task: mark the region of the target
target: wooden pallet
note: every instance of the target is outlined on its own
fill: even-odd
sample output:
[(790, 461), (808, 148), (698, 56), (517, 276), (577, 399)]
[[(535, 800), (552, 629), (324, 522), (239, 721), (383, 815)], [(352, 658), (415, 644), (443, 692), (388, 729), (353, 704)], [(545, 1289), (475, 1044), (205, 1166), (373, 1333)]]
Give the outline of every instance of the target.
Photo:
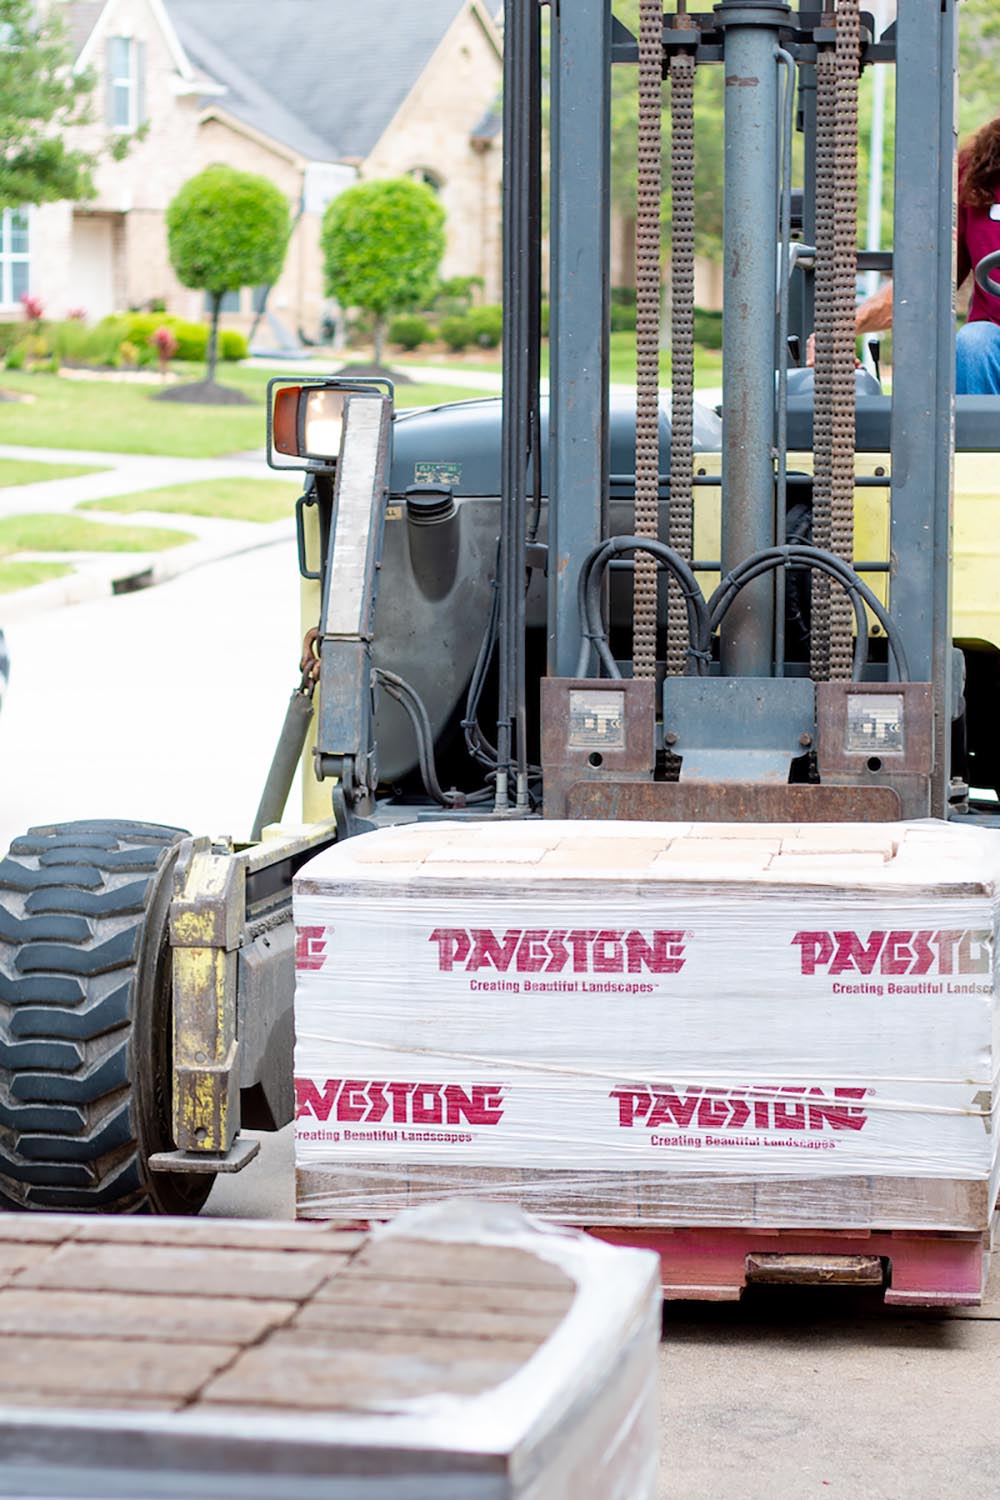
[(651, 1171), (549, 1170), (509, 1167), (470, 1167), (462, 1162), (425, 1163), (371, 1162), (358, 1160), (300, 1167), (296, 1171), (296, 1212), (299, 1219), (355, 1224), (391, 1217), (405, 1209), (439, 1201), (443, 1197), (481, 1197), (518, 1205), (530, 1214), (574, 1225), (667, 1230), (704, 1227), (821, 1230), (900, 1230), (984, 1234), (990, 1225), (993, 1196), (987, 1180), (870, 1176), (754, 1179), (751, 1175), (685, 1175)]
[[(546, 1496), (592, 1493), (579, 1485), (600, 1460), (594, 1437), (606, 1443), (620, 1426), (641, 1471), (657, 1448), (653, 1382), (659, 1295), (655, 1257), (616, 1252), (574, 1236), (568, 1267), (521, 1244), (364, 1235), (310, 1225), (256, 1225), (217, 1221), (69, 1218), (32, 1215), (0, 1218), (0, 1494), (29, 1493), (24, 1475), (59, 1474), (57, 1494), (163, 1494), (135, 1479), (177, 1471), (187, 1496), (223, 1494), (236, 1473), (247, 1495), (310, 1495), (322, 1475), (324, 1496), (382, 1496), (379, 1480), (408, 1478), (400, 1497), (520, 1496), (512, 1471), (541, 1463), (539, 1444), (578, 1480), (565, 1490), (558, 1471)], [(623, 1273), (629, 1296), (608, 1319), (596, 1296), (589, 1326), (581, 1326), (579, 1274), (595, 1249)], [(509, 1409), (508, 1394), (520, 1383), (534, 1392), (521, 1411)], [(581, 1385), (580, 1374), (592, 1345), (594, 1365)], [(534, 1371), (544, 1345), (547, 1374)]]

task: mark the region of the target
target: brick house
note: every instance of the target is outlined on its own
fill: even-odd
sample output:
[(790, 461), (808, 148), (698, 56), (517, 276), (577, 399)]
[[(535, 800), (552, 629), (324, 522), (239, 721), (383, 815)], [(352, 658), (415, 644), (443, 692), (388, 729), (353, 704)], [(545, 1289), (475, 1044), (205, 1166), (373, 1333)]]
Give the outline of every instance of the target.
[[(202, 295), (180, 286), (169, 265), (164, 217), (167, 205), (183, 182), (210, 163), (221, 162), (266, 176), (286, 192), (296, 221), (283, 273), (267, 302), (286, 326), (316, 336), (325, 310), (318, 229), (330, 199), (356, 179), (412, 174), (435, 188), (448, 214), (444, 275), (482, 275), (489, 300), (500, 296), (500, 141), (494, 114), (502, 73), (500, 34), (483, 0), (305, 0), (47, 0), (65, 14), (79, 67), (97, 73), (93, 124), (79, 128), (80, 143), (97, 151), (112, 133), (138, 136), (123, 162), (102, 158), (96, 175), (97, 197), (88, 203), (58, 203), (7, 214), (0, 243), (0, 317), (14, 309), (21, 290), (40, 294), (51, 317), (82, 307), (90, 318), (160, 298), (180, 316), (201, 316)], [(248, 288), (228, 299), (225, 309), (233, 326), (249, 325), (261, 290)]]

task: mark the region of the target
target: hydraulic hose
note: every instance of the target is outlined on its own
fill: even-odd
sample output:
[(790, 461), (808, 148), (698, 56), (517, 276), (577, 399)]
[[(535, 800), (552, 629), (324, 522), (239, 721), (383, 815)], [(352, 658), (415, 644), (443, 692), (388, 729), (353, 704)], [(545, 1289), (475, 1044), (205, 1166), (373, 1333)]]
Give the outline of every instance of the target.
[(454, 807), (491, 799), (494, 793), (488, 789), (466, 794), (455, 791), (445, 792), (441, 787), (434, 758), (434, 743), (433, 730), (425, 704), (416, 689), (396, 674), (377, 667), (373, 673), (373, 678), (404, 710), (410, 719), (416, 738), (421, 779), (428, 796), (442, 807)]
[(838, 582), (848, 597), (854, 610), (856, 626), (852, 676), (855, 681), (860, 680), (868, 658), (868, 628), (864, 605), (868, 607), (884, 630), (900, 681), (909, 681), (909, 669), (902, 641), (887, 611), (874, 593), (854, 571), (836, 555), (810, 545), (793, 543), (762, 550), (750, 556), (723, 578), (708, 602), (709, 630), (714, 633), (742, 587), (763, 574), (781, 567), (802, 567), (827, 574)]
[(595, 649), (600, 664), (610, 678), (621, 678), (621, 673), (609, 648), (607, 629), (603, 617), (601, 589), (605, 573), (612, 558), (629, 553), (643, 552), (661, 564), (675, 579), (685, 603), (688, 624), (687, 675), (706, 675), (711, 658), (711, 636), (708, 613), (704, 597), (690, 566), (676, 550), (655, 539), (637, 536), (617, 536), (604, 541), (585, 558), (578, 579), (577, 595), (582, 641), (577, 676), (586, 676), (590, 674), (591, 651)]

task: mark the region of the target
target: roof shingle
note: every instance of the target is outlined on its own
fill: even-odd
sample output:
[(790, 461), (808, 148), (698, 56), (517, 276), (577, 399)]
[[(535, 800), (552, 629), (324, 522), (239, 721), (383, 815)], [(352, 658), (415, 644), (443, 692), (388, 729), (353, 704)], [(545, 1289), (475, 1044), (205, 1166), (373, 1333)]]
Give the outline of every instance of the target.
[(165, 0), (168, 14), (191, 61), (228, 88), (220, 105), (252, 127), (314, 160), (360, 160), (367, 156), (406, 98), (466, 0), (265, 0)]

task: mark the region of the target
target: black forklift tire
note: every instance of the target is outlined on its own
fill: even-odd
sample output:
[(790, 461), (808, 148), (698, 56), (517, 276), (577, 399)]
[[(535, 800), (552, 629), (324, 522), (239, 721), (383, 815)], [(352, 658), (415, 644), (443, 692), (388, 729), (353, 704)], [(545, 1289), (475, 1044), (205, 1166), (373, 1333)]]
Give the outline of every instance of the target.
[(151, 1172), (147, 1163), (154, 1152), (171, 1149), (172, 1027), (168, 925), (173, 869), (184, 830), (125, 821), (89, 821), (33, 828), (14, 842), (0, 865), (0, 1209), (197, 1214), (208, 1195), (215, 1177)]

